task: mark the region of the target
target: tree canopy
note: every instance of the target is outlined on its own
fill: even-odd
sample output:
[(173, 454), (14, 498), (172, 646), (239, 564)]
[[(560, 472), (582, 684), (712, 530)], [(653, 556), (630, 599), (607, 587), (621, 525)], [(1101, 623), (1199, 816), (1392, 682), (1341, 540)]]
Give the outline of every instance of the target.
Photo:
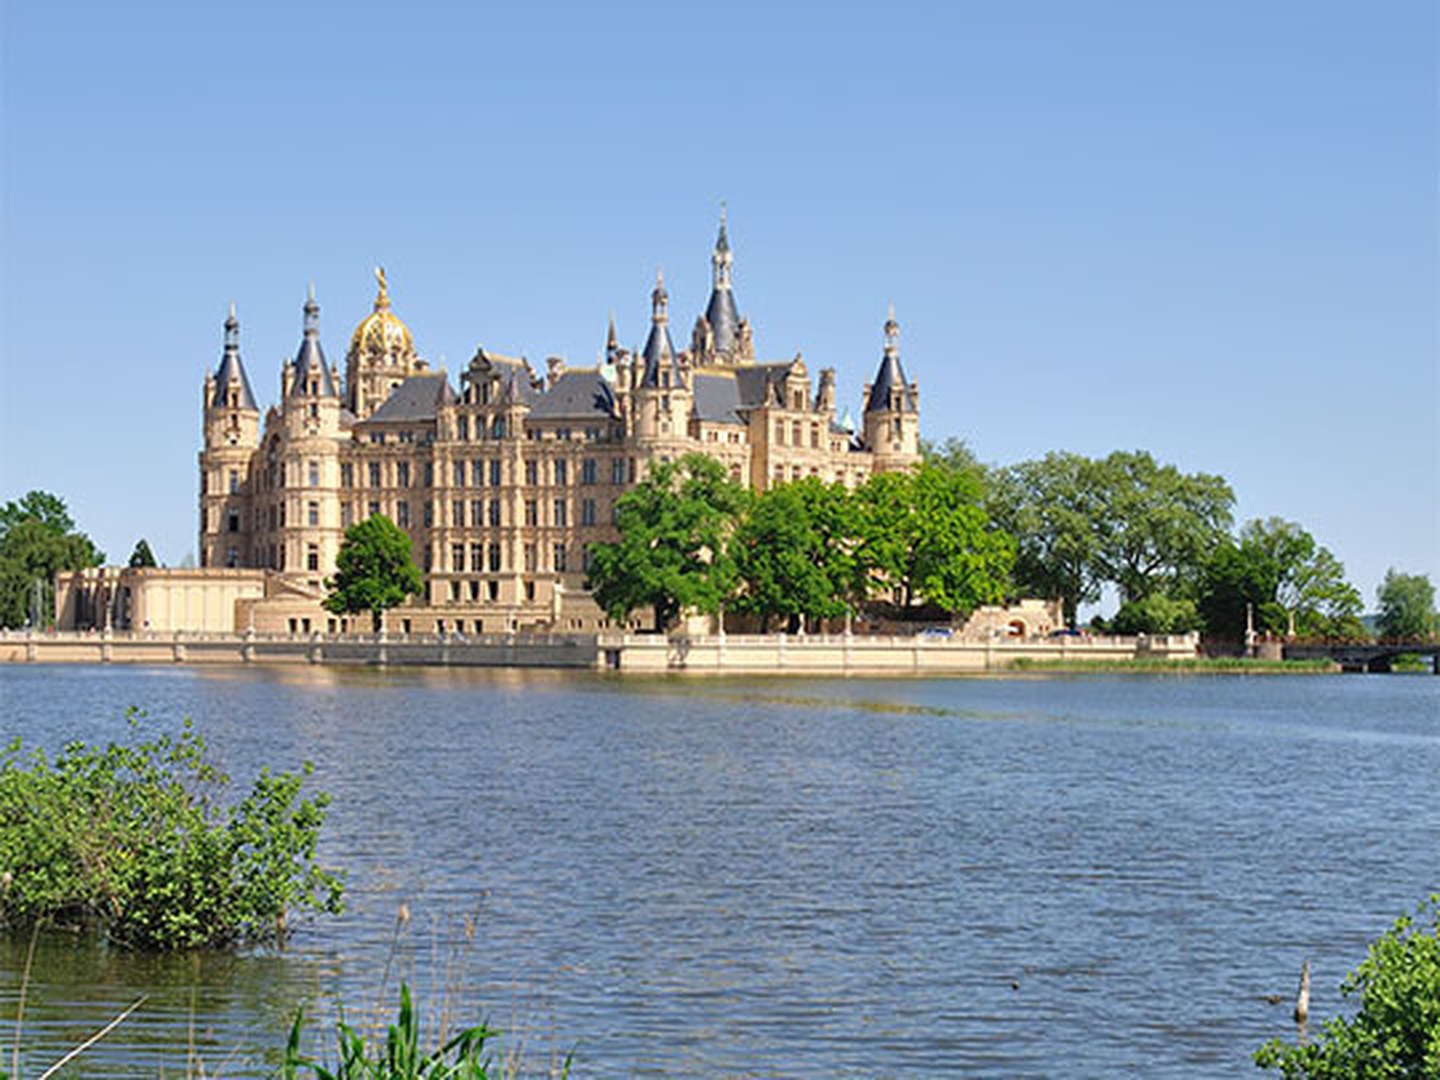
[(399, 605), (423, 589), (422, 575), (412, 559), (410, 538), (384, 515), (376, 514), (348, 528), (337, 556), (336, 575), (325, 583), (329, 592), (324, 602), (326, 609), (337, 614), (357, 614), (364, 611), (371, 612), (373, 629), (377, 632), (381, 629), (384, 611)]
[(19, 628), (32, 620), (42, 624), (51, 620), (54, 604), (54, 578), (57, 573), (101, 565), (105, 556), (86, 535), (75, 530), (75, 524), (61, 497), (42, 491), (31, 491), (17, 501), (9, 501), (0, 511), (0, 625)]
[(616, 622), (623, 622), (638, 608), (651, 607), (657, 630), (669, 629), (686, 609), (714, 614), (734, 588), (736, 568), (727, 548), (730, 534), (749, 496), (727, 477), (722, 464), (702, 454), (689, 454), (677, 461), (655, 465), (648, 476), (616, 501), (618, 541), (592, 544), (587, 586), (593, 590), (596, 603)]
[(1376, 626), (1382, 636), (1394, 638), (1414, 638), (1427, 637), (1437, 626), (1434, 588), (1427, 575), (1401, 573), (1390, 567), (1377, 591), (1380, 611)]
[(796, 623), (804, 617), (823, 618), (845, 614), (846, 575), (836, 561), (845, 558), (844, 542), (825, 510), (846, 495), (813, 479), (776, 487), (753, 499), (729, 543), (741, 591), (730, 607), (759, 617), (761, 633), (768, 632), (771, 618), (781, 617)]
[(1288, 635), (1354, 637), (1364, 633), (1358, 617), (1362, 604), (1358, 591), (1345, 580), (1343, 564), (1297, 523), (1274, 518), (1252, 520), (1242, 528), (1237, 542), (1228, 540), (1216, 548), (1205, 567), (1198, 590), (1200, 612), (1208, 632), (1226, 638), (1240, 638), (1245, 630), (1248, 605), (1256, 630)]

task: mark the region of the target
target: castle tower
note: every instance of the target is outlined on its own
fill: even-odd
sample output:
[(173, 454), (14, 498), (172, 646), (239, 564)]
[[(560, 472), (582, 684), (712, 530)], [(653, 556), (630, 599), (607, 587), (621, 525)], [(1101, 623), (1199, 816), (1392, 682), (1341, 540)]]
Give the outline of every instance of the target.
[(333, 573), (341, 537), (339, 499), (340, 393), (333, 369), (327, 364), (319, 340), (319, 308), (311, 285), (304, 308), (303, 336), (294, 360), (286, 364), (282, 379), (281, 424), (283, 435), (276, 463), (283, 477), (280, 494), (284, 504), (277, 540), (283, 551), (281, 562), (288, 576), (318, 590), (325, 577)]
[(899, 354), (899, 329), (892, 304), (884, 327), (885, 341), (882, 359), (873, 384), (865, 385), (864, 443), (874, 456), (874, 467), (877, 472), (902, 469), (918, 463), (920, 459), (918, 440), (918, 386), (906, 380)]
[(248, 507), (252, 486), (250, 470), (251, 456), (258, 447), (260, 414), (239, 351), (239, 326), (233, 301), (225, 323), (222, 359), (216, 371), (205, 378), (203, 407), (204, 447), (199, 456), (200, 504), (199, 558), (202, 566), (236, 567), (252, 565), (251, 536), (253, 524)]
[(374, 412), (406, 378), (425, 370), (425, 364), (417, 356), (412, 336), (407, 326), (392, 312), (384, 268), (376, 268), (378, 290), (372, 313), (358, 324), (352, 335), (347, 354), (345, 385), (345, 402), (357, 419), (364, 419)]
[(663, 274), (657, 272), (657, 284), (652, 293), (652, 317), (650, 331), (638, 362), (641, 369), (638, 385), (633, 395), (636, 437), (644, 442), (653, 444), (687, 438), (692, 401), (688, 368), (674, 348), (668, 328), (668, 295), (663, 284)]
[(732, 288), (733, 256), (728, 239), (725, 210), (722, 202), (719, 230), (712, 256), (712, 289), (705, 313), (697, 319), (692, 336), (692, 351), (697, 366), (720, 366), (754, 362), (748, 323), (739, 314)]

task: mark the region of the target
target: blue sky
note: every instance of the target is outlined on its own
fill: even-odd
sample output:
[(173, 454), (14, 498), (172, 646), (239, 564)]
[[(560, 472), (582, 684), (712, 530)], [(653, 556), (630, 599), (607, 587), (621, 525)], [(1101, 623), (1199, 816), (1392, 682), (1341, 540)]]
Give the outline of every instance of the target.
[(172, 564), (194, 549), (201, 381), (218, 359), (227, 304), (237, 302), (245, 363), (262, 402), (275, 400), (281, 362), (297, 348), (306, 283), (315, 280), (326, 355), (341, 363), (351, 329), (368, 311), (378, 262), (423, 355), (455, 372), (481, 342), (496, 350), (592, 363), (612, 309), (624, 341), (643, 340), (655, 267), (664, 267), (673, 317), (685, 333), (704, 305), (718, 202), (728, 200), (737, 297), (763, 356), (838, 368), (841, 400), (853, 409), (879, 358), (886, 303), (895, 302), (907, 371), (921, 383), (923, 434), (964, 437), (984, 460), (1006, 464), (1062, 448), (1093, 455), (1140, 447), (1186, 470), (1223, 474), (1238, 493), (1238, 519), (1275, 515), (1299, 521), (1338, 555), (1368, 601), (1388, 565), (1440, 578), (1440, 451), (1437, 447), (1436, 11), (1426, 2), (795, 4), (77, 4), (12, 0), (3, 7), (3, 216), (0, 221), (0, 498), (37, 487), (57, 492), (115, 561), (142, 535)]

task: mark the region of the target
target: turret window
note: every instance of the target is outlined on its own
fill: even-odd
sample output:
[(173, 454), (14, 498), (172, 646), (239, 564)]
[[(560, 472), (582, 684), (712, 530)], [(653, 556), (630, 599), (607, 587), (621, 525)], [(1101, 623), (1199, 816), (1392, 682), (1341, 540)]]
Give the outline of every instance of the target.
[(462, 528), (464, 525), (464, 500), (454, 500), (452, 506), (452, 526), (456, 528)]
[(307, 504), (307, 524), (314, 527), (319, 525), (319, 503), (312, 501)]
[(402, 488), (408, 488), (410, 485), (410, 463), (407, 461), (396, 462), (395, 469), (396, 486)]
[(342, 463), (340, 467), (341, 486), (344, 488), (349, 488), (353, 487), (354, 472), (352, 463)]
[(469, 420), (467, 416), (461, 415), (456, 419), (457, 431), (457, 438), (461, 441), (469, 441)]
[(556, 527), (566, 527), (568, 523), (567, 518), (567, 502), (563, 499), (556, 499), (553, 503), (552, 511), (553, 509), (552, 524)]
[(318, 461), (308, 461), (308, 486), (313, 487), (320, 487), (320, 467)]
[(490, 461), (489, 465), (490, 481), (491, 486), (500, 486), (502, 482), (502, 463), (498, 458)]
[(319, 550), (317, 544), (309, 544), (307, 547), (306, 565), (308, 571), (319, 571)]
[(453, 480), (454, 486), (459, 487), (465, 486), (466, 469), (464, 461), (455, 461), (452, 468)]
[(227, 532), (236, 533), (240, 532), (240, 518), (239, 511), (228, 511), (227, 518)]
[[(497, 542), (490, 542), (487, 547), (487, 556), (489, 569), (492, 573), (501, 571), (501, 545)], [(495, 583), (491, 582), (492, 587), (491, 600), (495, 599), (494, 587)]]
[(785, 445), (785, 427), (783, 422), (777, 422), (775, 428), (775, 441), (777, 445)]
[(368, 464), (368, 475), (369, 485), (372, 489), (382, 487), (381, 468), (380, 462), (372, 462)]
[(232, 469), (228, 473), (229, 487), (230, 494), (237, 494), (240, 490), (240, 475), (238, 470)]
[(566, 486), (568, 483), (568, 462), (564, 460), (556, 460), (553, 464), (553, 473), (555, 486)]
[(553, 547), (553, 569), (557, 572), (563, 572), (567, 571), (567, 549), (565, 543), (556, 543)]

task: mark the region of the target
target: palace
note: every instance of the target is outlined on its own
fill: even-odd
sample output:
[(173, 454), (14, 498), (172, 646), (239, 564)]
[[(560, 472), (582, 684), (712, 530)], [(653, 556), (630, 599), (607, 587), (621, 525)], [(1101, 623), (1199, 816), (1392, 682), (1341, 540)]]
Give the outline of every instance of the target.
[(425, 593), (387, 617), (392, 631), (489, 633), (520, 629), (593, 630), (608, 625), (584, 589), (590, 543), (614, 539), (614, 502), (657, 462), (701, 450), (725, 465), (734, 480), (758, 490), (811, 475), (853, 487), (875, 472), (905, 468), (918, 461), (918, 388), (903, 372), (892, 309), (877, 374), (865, 388), (861, 424), (836, 416), (834, 368), (823, 368), (814, 381), (802, 358), (760, 363), (732, 287), (733, 256), (722, 215), (712, 261), (712, 290), (685, 349), (676, 349), (670, 330), (668, 293), (657, 278), (647, 340), (638, 353), (620, 347), (612, 317), (601, 360), (594, 367), (572, 367), (554, 356), (537, 372), (527, 360), (478, 348), (455, 382), (418, 356), (411, 331), (393, 310), (383, 270), (372, 310), (351, 333), (342, 376), (322, 350), (314, 289), (304, 305), (303, 333), (295, 358), (282, 367), (279, 401), (262, 412), (243, 363), (233, 305), (224, 327), (223, 357), (203, 387), (204, 448), (199, 455), (199, 563), (214, 577), (252, 583), (225, 594), (236, 609), (232, 629), (348, 630), (319, 606), (347, 526), (382, 513), (409, 534)]

